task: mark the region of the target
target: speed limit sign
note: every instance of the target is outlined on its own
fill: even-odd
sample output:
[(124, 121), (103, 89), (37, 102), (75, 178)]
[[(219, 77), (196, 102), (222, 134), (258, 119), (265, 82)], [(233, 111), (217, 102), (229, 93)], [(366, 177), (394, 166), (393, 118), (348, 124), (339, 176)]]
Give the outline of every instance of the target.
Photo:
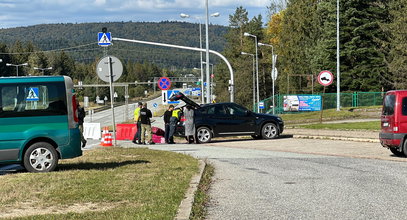
[(320, 72), (318, 76), (318, 81), (321, 85), (326, 86), (328, 86), (332, 84), (333, 82), (333, 78), (334, 80), (333, 74), (329, 71), (325, 70), (325, 71)]

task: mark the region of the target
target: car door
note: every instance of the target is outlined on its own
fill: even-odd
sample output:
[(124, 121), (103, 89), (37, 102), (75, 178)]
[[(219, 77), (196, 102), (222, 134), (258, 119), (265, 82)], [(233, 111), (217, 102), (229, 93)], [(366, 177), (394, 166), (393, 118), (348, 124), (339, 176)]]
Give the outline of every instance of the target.
[(224, 105), (220, 104), (214, 104), (216, 105), (208, 106), (207, 109), (206, 116), (207, 122), (213, 128), (213, 132), (214, 132), (216, 136), (219, 135), (232, 132), (231, 128), (230, 123), (231, 118), (226, 109)]
[(239, 105), (232, 103), (231, 103), (226, 106), (228, 111), (228, 113), (230, 116), (230, 121), (229, 125), (232, 132), (236, 135), (247, 135), (254, 134), (255, 130), (255, 125), (256, 117), (249, 111), (245, 108)]

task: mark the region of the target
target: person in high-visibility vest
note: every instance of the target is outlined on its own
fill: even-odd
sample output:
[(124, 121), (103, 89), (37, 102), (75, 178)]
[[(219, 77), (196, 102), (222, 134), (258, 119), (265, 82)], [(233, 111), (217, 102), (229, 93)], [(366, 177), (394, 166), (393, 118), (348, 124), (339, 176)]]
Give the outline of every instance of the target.
[(132, 142), (136, 144), (142, 144), (141, 139), (141, 127), (140, 114), (140, 110), (142, 107), (142, 103), (140, 102), (138, 102), (138, 107), (135, 109), (134, 114), (134, 122), (136, 123), (137, 129), (136, 133), (133, 138), (133, 140)]
[(175, 143), (173, 139), (174, 134), (176, 129), (177, 124), (180, 119), (181, 115), (181, 109), (177, 108), (179, 109), (175, 109), (172, 111), (172, 115), (170, 119), (170, 123), (169, 140), (169, 144), (175, 144)]

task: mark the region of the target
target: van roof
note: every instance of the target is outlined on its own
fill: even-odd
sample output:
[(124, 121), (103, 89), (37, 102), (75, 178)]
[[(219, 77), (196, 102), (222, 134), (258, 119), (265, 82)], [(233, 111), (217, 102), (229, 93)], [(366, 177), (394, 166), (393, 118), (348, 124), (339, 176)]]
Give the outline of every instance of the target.
[(12, 77), (0, 77), (0, 83), (16, 83), (37, 82), (63, 82), (64, 80), (64, 76), (23, 76), (19, 77), (16, 76)]

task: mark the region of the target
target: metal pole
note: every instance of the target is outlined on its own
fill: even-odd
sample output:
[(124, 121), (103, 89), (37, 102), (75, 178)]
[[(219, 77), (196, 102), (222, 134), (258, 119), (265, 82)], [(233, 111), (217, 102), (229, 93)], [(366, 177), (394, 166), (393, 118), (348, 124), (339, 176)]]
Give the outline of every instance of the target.
[(110, 55), (108, 58), (109, 72), (109, 76), (110, 92), (111, 104), (112, 116), (113, 132), (114, 146), (116, 146), (116, 141), (115, 124), (114, 106), (113, 91), (113, 78), (112, 61)]
[(256, 73), (257, 87), (256, 85), (257, 93), (257, 113), (261, 112), (260, 111), (259, 104), (260, 101), (259, 96), (259, 79), (258, 62), (258, 47), (257, 36), (254, 35), (255, 39), (255, 43), (256, 55)]
[(256, 96), (255, 87), (256, 89), (255, 82), (256, 82), (255, 79), (255, 59), (254, 55), (252, 55), (253, 61), (253, 111), (255, 111)]
[(17, 77), (19, 76), (18, 72), (19, 73), (18, 69), (18, 65), (16, 65), (16, 67), (17, 73), (16, 71)]
[[(209, 38), (208, 33), (209, 15), (208, 4), (208, 0), (205, 0), (206, 14), (206, 51), (206, 63), (209, 64)], [(207, 103), (210, 103), (210, 89), (211, 91), (210, 84), (210, 74), (209, 65), (206, 65), (206, 83), (207, 83), (206, 87)]]
[(274, 48), (271, 44), (272, 50), (272, 93), (273, 97), (272, 98), (273, 109), (272, 111), (274, 116), (275, 114), (275, 81), (277, 77), (276, 76), (275, 67)]
[(340, 111), (340, 50), (339, 33), (339, 26), (340, 22), (339, 13), (339, 0), (337, 0), (337, 111)]
[[(188, 50), (197, 51), (206, 51), (206, 50), (198, 48), (183, 46), (169, 44), (152, 42), (138, 40), (134, 40), (121, 38), (111, 38), (114, 40), (129, 42), (136, 43), (159, 46), (175, 48)], [(209, 50), (209, 52), (214, 54), (220, 57), (226, 64), (229, 70), (230, 74), (230, 102), (234, 102), (234, 72), (232, 67), (230, 63), (225, 56), (218, 52), (213, 50)]]
[[(204, 90), (204, 80), (203, 63), (203, 53), (201, 50), (200, 55), (200, 63), (201, 79), (201, 103), (203, 104), (205, 103)], [(202, 22), (199, 20), (198, 19), (199, 23), (200, 40), (200, 49), (202, 49)]]
[(129, 96), (128, 93), (128, 86), (129, 85), (125, 86), (125, 107), (126, 105), (125, 110), (125, 116), (126, 114), (125, 118), (125, 121), (129, 120), (128, 119), (129, 114), (128, 101)]

